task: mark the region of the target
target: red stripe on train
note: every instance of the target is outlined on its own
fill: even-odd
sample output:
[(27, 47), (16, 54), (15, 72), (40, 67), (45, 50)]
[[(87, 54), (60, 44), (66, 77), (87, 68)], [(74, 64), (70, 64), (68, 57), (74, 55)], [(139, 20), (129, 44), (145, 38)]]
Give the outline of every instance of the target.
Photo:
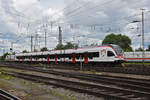
[(150, 60), (150, 58), (123, 58), (126, 60), (144, 60), (142, 59), (146, 60)]

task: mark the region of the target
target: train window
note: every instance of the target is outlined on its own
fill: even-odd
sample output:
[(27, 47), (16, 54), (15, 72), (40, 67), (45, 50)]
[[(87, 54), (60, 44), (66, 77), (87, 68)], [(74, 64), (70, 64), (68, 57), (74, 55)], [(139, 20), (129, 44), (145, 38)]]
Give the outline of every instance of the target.
[(61, 55), (58, 54), (57, 57), (59, 60), (61, 57)]
[(80, 54), (78, 54), (80, 53), (76, 54), (75, 58), (76, 56), (76, 59), (78, 59), (80, 58)]
[(27, 59), (31, 58), (29, 57), (31, 56), (26, 56)]
[(54, 59), (55, 57), (55, 55), (49, 55), (50, 60), (51, 59)]
[(108, 51), (107, 54), (108, 57), (115, 56), (113, 52), (112, 51)]
[(83, 59), (84, 57), (84, 53), (76, 53), (75, 56), (76, 59)]
[(39, 55), (36, 57), (40, 58), (43, 58), (43, 55)]
[(43, 58), (47, 58), (49, 56), (47, 55), (43, 55)]
[(99, 57), (99, 52), (94, 52), (93, 55), (93, 57)]
[(65, 58), (65, 53), (64, 55), (62, 54), (57, 55), (60, 57), (58, 58)]
[(36, 57), (37, 56), (33, 56), (34, 60)]
[(89, 52), (88, 55), (89, 59), (93, 59), (93, 57), (99, 57), (99, 52)]
[(67, 58), (71, 59), (72, 58), (72, 54), (65, 54), (65, 58)]
[(88, 54), (89, 59), (93, 59), (93, 54), (94, 53), (90, 52)]

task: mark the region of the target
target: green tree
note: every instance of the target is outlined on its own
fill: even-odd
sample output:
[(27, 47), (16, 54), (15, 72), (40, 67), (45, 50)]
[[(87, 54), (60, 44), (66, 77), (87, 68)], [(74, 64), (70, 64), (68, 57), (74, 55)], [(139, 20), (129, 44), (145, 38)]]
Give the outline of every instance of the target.
[(8, 54), (9, 56), (9, 53), (7, 51), (2, 57), (1, 55), (1, 59), (3, 62)]
[(38, 52), (38, 50), (36, 49), (34, 49), (34, 52)]
[(131, 45), (131, 40), (128, 36), (122, 35), (120, 34), (116, 35), (112, 33), (112, 34), (107, 35), (103, 41), (102, 40), (102, 44), (116, 44), (120, 46), (124, 51), (132, 51), (132, 49), (130, 45)]
[(148, 45), (148, 49), (146, 49), (146, 51), (150, 51), (150, 45)]
[(65, 49), (69, 49), (78, 48), (78, 45), (76, 44), (72, 44), (71, 42), (67, 42), (67, 44), (66, 45), (62, 45), (58, 44), (55, 49), (58, 50)]
[(79, 48), (78, 44), (74, 44), (74, 48), (76, 49)]
[(12, 52), (12, 55), (15, 55), (16, 53), (17, 52)]
[(134, 51), (143, 51), (143, 50), (140, 46), (139, 48)]
[(28, 51), (27, 50), (23, 50), (22, 53), (28, 53)]
[(64, 49), (64, 45), (60, 44), (62, 45), (58, 44), (55, 49), (55, 50), (59, 50)]
[(49, 50), (45, 47), (41, 48), (41, 51), (47, 51)]
[(64, 49), (70, 49), (74, 48), (74, 44), (70, 43), (72, 42), (67, 42), (67, 43), (64, 47)]

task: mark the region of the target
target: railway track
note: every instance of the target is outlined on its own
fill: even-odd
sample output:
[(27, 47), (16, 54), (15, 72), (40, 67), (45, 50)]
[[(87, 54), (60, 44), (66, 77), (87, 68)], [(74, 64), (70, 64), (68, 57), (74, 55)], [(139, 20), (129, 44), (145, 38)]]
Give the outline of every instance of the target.
[(115, 99), (124, 100), (149, 100), (150, 93), (145, 92), (133, 91), (128, 89), (124, 89), (107, 86), (94, 84), (91, 84), (82, 82), (78, 82), (66, 80), (53, 78), (45, 77), (37, 75), (26, 74), (17, 72), (12, 72), (10, 73), (6, 72), (3, 74), (7, 75), (11, 75), (12, 76), (21, 78), (34, 81), (39, 82), (41, 82), (49, 85), (53, 85), (59, 87), (61, 87), (69, 89), (83, 93), (85, 93), (96, 96), (101, 97), (111, 98)]
[(17, 97), (13, 95), (12, 95), (9, 93), (5, 91), (0, 89), (0, 100), (22, 100)]
[[(150, 66), (146, 66), (144, 67), (141, 65), (132, 65), (124, 68), (122, 67), (109, 67), (112, 65), (107, 66), (107, 67), (104, 65), (100, 66), (102, 65), (97, 66), (89, 65), (83, 65), (82, 68), (82, 70), (86, 70), (88, 71), (92, 70), (101, 72), (105, 72), (120, 73), (129, 74), (144, 75), (150, 75)], [(76, 70), (80, 70), (80, 65), (71, 65), (55, 64), (50, 65), (52, 64), (42, 64), (42, 66), (46, 67), (49, 66), (53, 66), (51, 67), (57, 69), (61, 69)], [(19, 63), (26, 66), (31, 66), (31, 67), (35, 66), (37, 67), (41, 67), (41, 65), (32, 64)], [(18, 63), (12, 62), (5, 62), (2, 64), (10, 64), (15, 65)]]
[(84, 74), (76, 72), (63, 72), (51, 70), (39, 68), (35, 68), (23, 67), (17, 67), (17, 68), (25, 70), (34, 71), (45, 73), (51, 74), (58, 75), (62, 76), (67, 77), (75, 78), (88, 81), (92, 81), (94, 82), (106, 84), (110, 85), (114, 84), (112, 85), (117, 85), (117, 86), (126, 88), (134, 90), (138, 90), (148, 92), (150, 92), (150, 80), (138, 79), (133, 78), (121, 77), (110, 76), (102, 75), (88, 74)]
[[(142, 96), (146, 97), (150, 96), (150, 90), (149, 85), (150, 87), (150, 81), (148, 80), (131, 78), (119, 77), (109, 76), (101, 75), (85, 74), (80, 73), (76, 72), (72, 73), (73, 72), (68, 73), (70, 72), (62, 72), (50, 70), (40, 68), (32, 67), (28, 67), (24, 65), (25, 66), (21, 67), (18, 65), (14, 66), (14, 65), (12, 66), (11, 64), (11, 68), (15, 68), (24, 70), (35, 71), (39, 72), (52, 74), (57, 75), (63, 76), (64, 77), (68, 77), (75, 78), (83, 80), (90, 81), (97, 83), (108, 85), (108, 86), (113, 85), (116, 87), (118, 87), (122, 89), (123, 90), (127, 90), (125, 89), (132, 91), (132, 92), (136, 92), (140, 93), (137, 95), (140, 95), (142, 93), (147, 94), (144, 96), (143, 94)], [(140, 98), (139, 100), (141, 100)], [(149, 100), (148, 98), (147, 100)]]

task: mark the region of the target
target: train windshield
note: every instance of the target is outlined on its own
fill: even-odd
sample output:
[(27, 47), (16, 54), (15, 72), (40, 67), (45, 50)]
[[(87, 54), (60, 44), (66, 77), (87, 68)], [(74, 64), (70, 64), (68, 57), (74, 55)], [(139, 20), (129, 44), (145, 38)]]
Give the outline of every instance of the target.
[(112, 45), (113, 49), (115, 50), (118, 55), (122, 55), (123, 53), (123, 51), (120, 46), (116, 45)]

